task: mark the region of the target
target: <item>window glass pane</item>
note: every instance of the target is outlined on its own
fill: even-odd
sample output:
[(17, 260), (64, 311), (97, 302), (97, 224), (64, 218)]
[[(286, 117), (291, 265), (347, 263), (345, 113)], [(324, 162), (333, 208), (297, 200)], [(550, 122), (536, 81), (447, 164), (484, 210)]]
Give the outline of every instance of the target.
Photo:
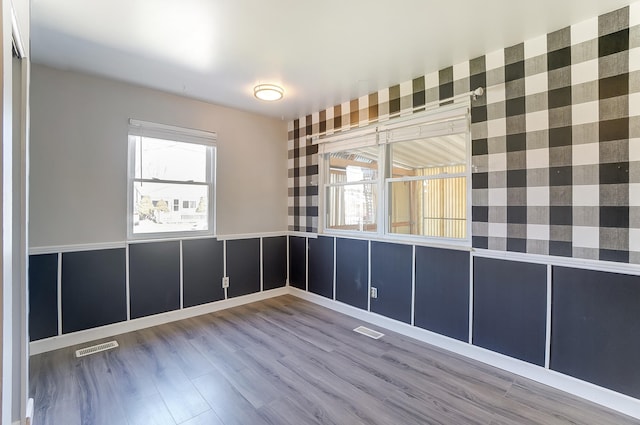
[[(133, 234), (148, 233), (196, 231), (208, 230), (208, 186), (201, 185), (135, 182), (133, 193)], [(172, 199), (174, 208), (169, 207)]]
[(207, 182), (207, 146), (202, 145), (136, 136), (135, 151), (135, 178), (203, 182)]
[(342, 181), (346, 182), (369, 181), (378, 179), (378, 147), (374, 146), (373, 147), (361, 148), (332, 153), (328, 154), (330, 171), (332, 175), (343, 175)]
[(374, 184), (355, 184), (351, 185), (331, 186), (327, 188), (327, 208), (328, 214), (326, 227), (333, 229), (357, 231), (368, 231), (373, 232), (377, 231), (376, 215), (377, 197), (377, 186)]
[(390, 233), (462, 239), (466, 238), (466, 177), (461, 177), (424, 180), (398, 181), (389, 183), (390, 197)]
[(429, 138), (418, 139), (390, 144), (390, 151), (392, 167), (392, 177), (398, 177), (428, 175), (452, 172), (447, 168), (452, 166), (463, 167), (459, 172), (464, 173), (467, 155), (465, 134), (455, 134)]

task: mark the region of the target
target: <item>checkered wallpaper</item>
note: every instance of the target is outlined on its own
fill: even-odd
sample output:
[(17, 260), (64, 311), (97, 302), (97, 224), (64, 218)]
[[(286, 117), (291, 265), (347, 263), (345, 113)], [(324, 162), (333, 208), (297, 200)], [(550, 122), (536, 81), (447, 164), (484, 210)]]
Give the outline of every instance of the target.
[(640, 263), (640, 2), (625, 8), (418, 78), (289, 122), (289, 230), (316, 232), (318, 212), (317, 149), (306, 136), (324, 132), (344, 130), (411, 113), (416, 107), (485, 86), (485, 95), (472, 102), (472, 233), (473, 247), (622, 262)]

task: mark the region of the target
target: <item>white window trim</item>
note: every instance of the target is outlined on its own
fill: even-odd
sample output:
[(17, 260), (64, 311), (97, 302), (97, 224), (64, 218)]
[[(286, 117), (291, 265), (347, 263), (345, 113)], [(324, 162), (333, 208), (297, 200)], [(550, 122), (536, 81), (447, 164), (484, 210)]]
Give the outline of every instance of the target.
[[(314, 139), (313, 144), (319, 144), (319, 182), (320, 186), (318, 228), (320, 234), (387, 241), (394, 241), (432, 245), (470, 247), (472, 242), (472, 173), (471, 140), (470, 99), (418, 113), (405, 117), (396, 118), (384, 123), (373, 124), (356, 130), (335, 133), (334, 135)], [(466, 173), (446, 174), (447, 177), (467, 177), (466, 190), (466, 238), (437, 237), (391, 233), (389, 222), (389, 191), (387, 185), (393, 181), (406, 181), (406, 178), (385, 178), (386, 149), (385, 145), (410, 139), (393, 140), (393, 132), (416, 128), (422, 137), (440, 135), (450, 133), (465, 133), (466, 157)], [(325, 224), (327, 215), (326, 202), (327, 190), (330, 185), (325, 181), (329, 173), (329, 165), (325, 158), (325, 154), (360, 147), (378, 145), (379, 152), (378, 161), (378, 199), (376, 223), (378, 231), (353, 231), (327, 228)], [(413, 180), (433, 179), (439, 176), (416, 176)]]
[(131, 119), (129, 119), (128, 136), (137, 136), (155, 138), (179, 142), (203, 145), (207, 147), (207, 180), (205, 184), (209, 186), (208, 225), (208, 231), (190, 231), (143, 233), (133, 233), (133, 187), (135, 179), (135, 144), (128, 140), (127, 199), (126, 223), (127, 227), (127, 240), (136, 241), (167, 240), (174, 240), (183, 238), (208, 237), (216, 237), (216, 209), (217, 205), (216, 198), (217, 133)]
[[(377, 231), (369, 231), (365, 230), (361, 231), (356, 231), (326, 228), (324, 233), (349, 236), (366, 235), (380, 235), (380, 227), (379, 218), (380, 214), (378, 210), (379, 205), (377, 205), (376, 223)], [(329, 187), (359, 186), (362, 185), (372, 185), (379, 188), (381, 183), (380, 179), (375, 180), (354, 182), (335, 183), (333, 184), (324, 183), (323, 187), (323, 192), (322, 199), (326, 197)], [(322, 209), (322, 219), (321, 221), (319, 216), (319, 222), (322, 221), (322, 226), (324, 226), (324, 219), (327, 215), (327, 211)], [(380, 200), (378, 200), (378, 204), (380, 204)]]
[(217, 133), (194, 129), (156, 123), (145, 121), (129, 119), (129, 135), (133, 135), (146, 137), (172, 140), (180, 142), (214, 146), (215, 148), (217, 141)]

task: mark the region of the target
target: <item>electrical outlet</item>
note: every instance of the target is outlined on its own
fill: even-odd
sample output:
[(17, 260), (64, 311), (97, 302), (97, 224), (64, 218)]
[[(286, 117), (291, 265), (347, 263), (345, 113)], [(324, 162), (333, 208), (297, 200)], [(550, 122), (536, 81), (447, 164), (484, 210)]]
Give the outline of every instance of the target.
[(371, 287), (370, 290), (370, 297), (376, 299), (378, 296), (377, 288), (373, 287)]
[(229, 286), (229, 278), (230, 277), (226, 276), (222, 278), (222, 287), (224, 288), (228, 288)]

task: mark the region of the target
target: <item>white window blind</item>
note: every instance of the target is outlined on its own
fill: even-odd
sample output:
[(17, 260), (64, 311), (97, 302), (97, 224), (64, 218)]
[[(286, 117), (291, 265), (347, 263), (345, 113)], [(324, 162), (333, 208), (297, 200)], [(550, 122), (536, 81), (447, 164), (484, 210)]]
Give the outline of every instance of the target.
[(378, 140), (377, 127), (369, 127), (367, 128), (354, 130), (343, 132), (329, 136), (327, 136), (317, 139), (314, 143), (320, 144), (319, 150), (320, 154), (336, 152), (352, 149), (378, 145)]
[(379, 139), (380, 143), (390, 143), (437, 136), (460, 133), (468, 131), (468, 121), (469, 107), (466, 105), (457, 105), (450, 107), (442, 107), (437, 110), (428, 111), (420, 114), (415, 114), (409, 118), (384, 124), (378, 127)]
[(216, 133), (130, 119), (129, 123), (128, 212), (128, 229), (127, 234), (130, 239), (149, 239), (190, 236), (209, 236), (215, 234), (215, 179)]
[(354, 130), (338, 133), (313, 140), (318, 143), (321, 162), (323, 229), (332, 232), (374, 232), (381, 236), (446, 239), (465, 243), (469, 242), (470, 191), (467, 184), (470, 173), (470, 102), (462, 102), (433, 109)]
[(217, 133), (200, 130), (184, 128), (168, 125), (131, 119), (129, 121), (129, 135), (177, 141), (179, 142), (200, 144), (211, 145), (215, 145), (217, 140)]

